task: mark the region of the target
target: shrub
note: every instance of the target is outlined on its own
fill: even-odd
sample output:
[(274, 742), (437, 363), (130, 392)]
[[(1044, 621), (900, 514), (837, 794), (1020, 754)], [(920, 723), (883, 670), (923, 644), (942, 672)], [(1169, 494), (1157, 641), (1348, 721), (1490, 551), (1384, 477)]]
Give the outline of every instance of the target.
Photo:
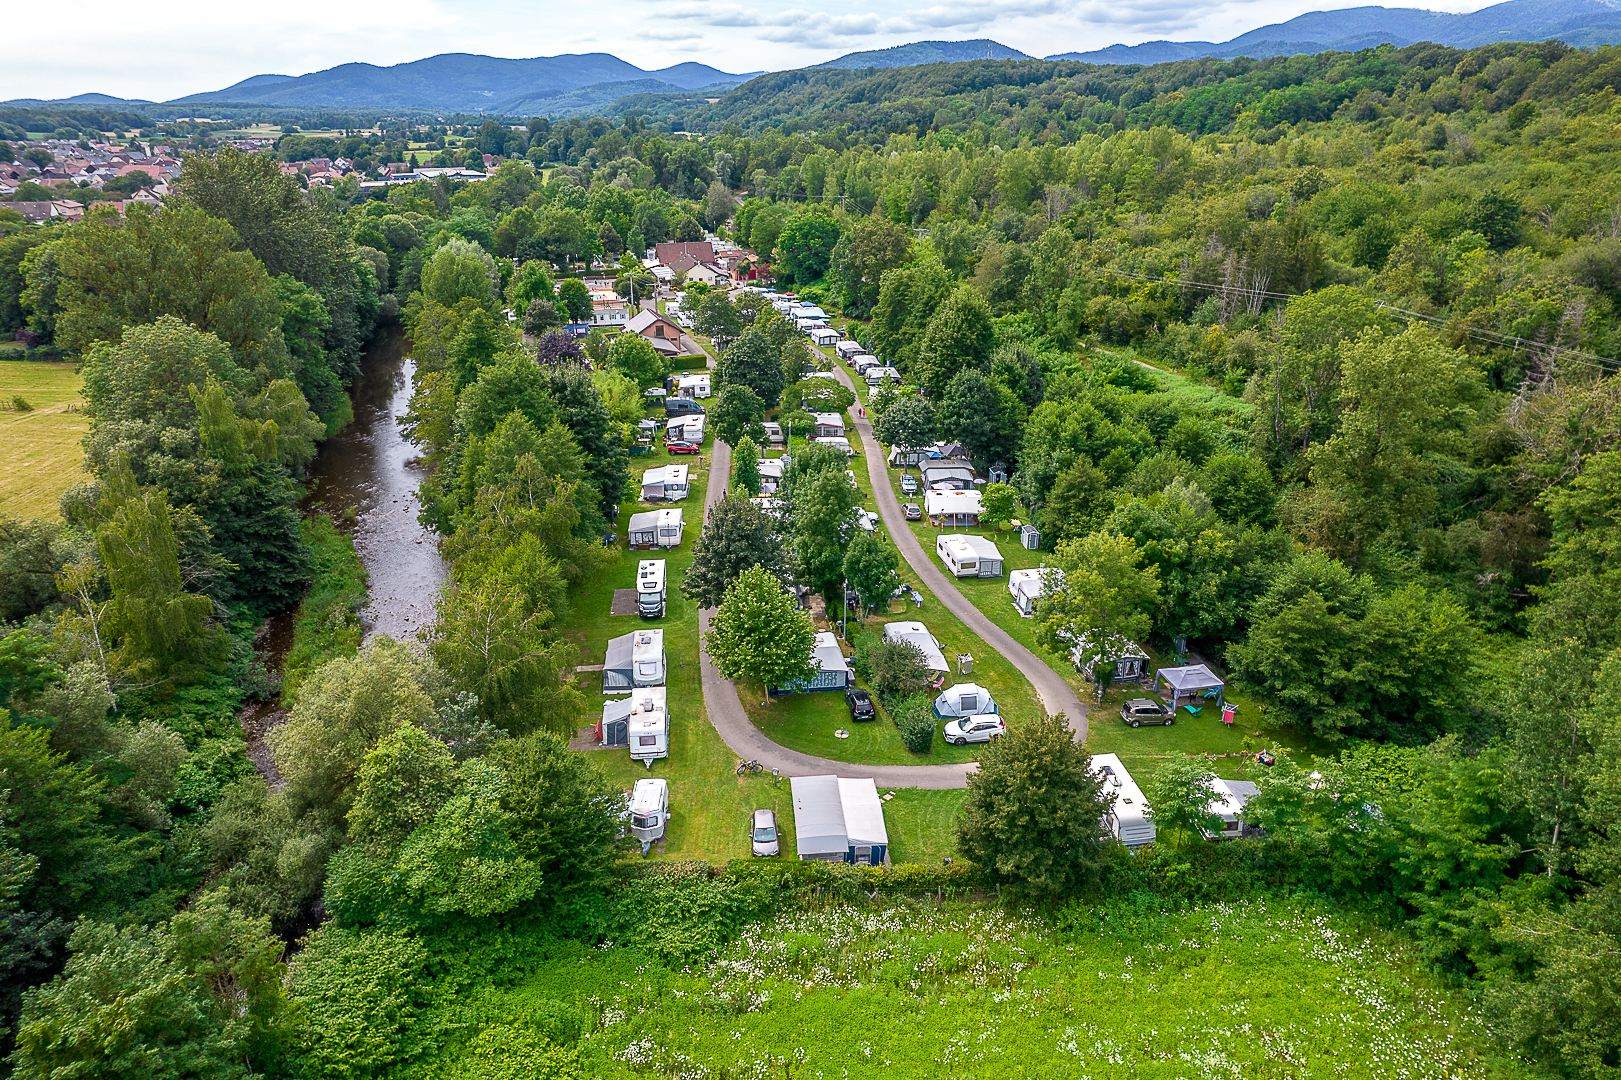
[(936, 728), (931, 703), (925, 695), (915, 695), (900, 700), (890, 707), (891, 716), (900, 732), (903, 742), (911, 752), (921, 754), (930, 753)]
[(910, 642), (882, 640), (871, 648), (868, 659), (871, 683), (885, 704), (923, 693), (928, 689), (931, 676), (921, 651)]
[(16, 410), (22, 412), (28, 412), (33, 411), (33, 405), (23, 396), (19, 394), (12, 397), (12, 407)]
[(863, 631), (856, 638), (853, 645), (853, 654), (850, 659), (851, 668), (859, 678), (865, 681), (871, 679), (871, 657), (873, 649), (882, 643), (882, 637), (871, 631)]

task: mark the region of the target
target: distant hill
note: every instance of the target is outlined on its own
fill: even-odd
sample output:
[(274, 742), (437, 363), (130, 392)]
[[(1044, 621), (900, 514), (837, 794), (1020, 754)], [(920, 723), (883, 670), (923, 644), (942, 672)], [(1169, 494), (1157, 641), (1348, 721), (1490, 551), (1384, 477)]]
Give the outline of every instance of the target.
[(1154, 41), (1134, 46), (1117, 45), (1087, 52), (1069, 52), (1047, 56), (1048, 60), (1072, 60), (1101, 64), (1154, 64), (1201, 56), (1228, 58), (1244, 55), (1257, 58), (1331, 50), (1352, 51), (1385, 43), (1401, 46), (1422, 40), (1463, 48), (1503, 41), (1539, 41), (1555, 38), (1580, 47), (1621, 42), (1621, 3), (1608, 0), (1510, 0), (1463, 16), (1417, 9), (1370, 6), (1308, 13), (1286, 22), (1258, 28), (1223, 43)]
[[(505, 112), (519, 102), (536, 102), (607, 84), (640, 84), (651, 80), (659, 91), (672, 92), (711, 86), (729, 86), (746, 81), (750, 76), (731, 74), (691, 61), (651, 73), (607, 53), (594, 53), (520, 59), (508, 59), (469, 54), (444, 54), (390, 67), (352, 63), (296, 77), (263, 74), (218, 91), (187, 96), (177, 102), (236, 102), (311, 108), (434, 110), (449, 112)], [(626, 93), (641, 92), (627, 87)]]
[(924, 41), (883, 49), (850, 53), (814, 67), (858, 70), (870, 68), (896, 68), (938, 63), (951, 63), (990, 59), (1032, 59), (1027, 54), (988, 39), (977, 39), (968, 41)]

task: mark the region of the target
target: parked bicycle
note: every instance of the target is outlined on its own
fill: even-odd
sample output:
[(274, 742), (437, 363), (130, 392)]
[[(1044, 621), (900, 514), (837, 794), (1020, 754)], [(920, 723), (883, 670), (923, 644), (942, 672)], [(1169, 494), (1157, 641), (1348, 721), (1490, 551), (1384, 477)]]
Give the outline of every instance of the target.
[(737, 775), (742, 775), (746, 773), (760, 773), (765, 771), (765, 766), (760, 762), (756, 760), (749, 760), (745, 759), (740, 761), (735, 771)]

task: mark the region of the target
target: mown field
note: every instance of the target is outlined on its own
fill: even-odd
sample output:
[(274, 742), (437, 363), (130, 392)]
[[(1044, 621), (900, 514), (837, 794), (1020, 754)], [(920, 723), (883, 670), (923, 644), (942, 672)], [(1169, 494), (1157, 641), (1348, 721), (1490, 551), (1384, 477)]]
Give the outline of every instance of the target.
[[(83, 452), (80, 442), (88, 427), (82, 408), (82, 383), (74, 364), (2, 359), (18, 349), (0, 349), (0, 512), (19, 517), (58, 517), (58, 499), (68, 487), (86, 477), (82, 470)], [(19, 408), (19, 397), (31, 408)]]
[(1350, 1080), (1488, 1080), (1522, 1075), (1515, 1063), (1493, 1058), (1480, 1018), (1461, 997), (1421, 973), (1407, 943), (1357, 916), (1316, 904), (1256, 900), (1172, 914), (1075, 907), (1055, 922), (996, 908), (923, 902), (788, 911), (747, 928), (713, 960), (676, 968), (634, 949), (565, 946), (522, 983), (467, 1003), (470, 1018), (574, 1017), (585, 1033), (576, 1042), (580, 1075), (597, 1077), (1000, 1078), (1219, 1080), (1334, 1077)]

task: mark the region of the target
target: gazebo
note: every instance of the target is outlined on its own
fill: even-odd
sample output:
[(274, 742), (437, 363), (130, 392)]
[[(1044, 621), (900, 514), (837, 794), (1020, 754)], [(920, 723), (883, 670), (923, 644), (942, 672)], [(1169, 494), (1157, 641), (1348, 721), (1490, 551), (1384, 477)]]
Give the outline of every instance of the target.
[(1180, 667), (1162, 668), (1155, 673), (1153, 690), (1159, 694), (1162, 679), (1167, 686), (1173, 707), (1181, 704), (1183, 700), (1202, 695), (1208, 690), (1215, 689), (1218, 707), (1224, 702), (1224, 682), (1203, 664)]

